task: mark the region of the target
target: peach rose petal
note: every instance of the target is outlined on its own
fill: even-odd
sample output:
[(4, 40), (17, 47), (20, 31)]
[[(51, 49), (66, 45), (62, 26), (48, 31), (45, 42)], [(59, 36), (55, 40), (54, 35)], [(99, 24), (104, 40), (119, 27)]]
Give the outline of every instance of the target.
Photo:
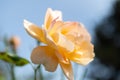
[(87, 42), (83, 42), (79, 47), (79, 49), (74, 51), (73, 53), (67, 54), (66, 55), (69, 59), (77, 63), (84, 65), (86, 65), (93, 60), (94, 56), (95, 56), (93, 52), (93, 45), (92, 44)]
[(32, 23), (26, 20), (24, 20), (24, 26), (26, 30), (28, 33), (29, 34), (36, 39), (42, 42), (46, 43), (45, 38), (45, 36), (43, 30), (39, 27)]
[(85, 29), (83, 24), (76, 22), (66, 22), (64, 26), (63, 24), (62, 32), (68, 39), (74, 41), (72, 42), (78, 41), (79, 43), (83, 40), (91, 41), (91, 38), (89, 34), (86, 29)]
[(44, 25), (45, 23), (45, 28), (46, 30), (50, 28), (48, 27), (50, 27), (53, 20), (57, 18), (59, 18), (56, 20), (62, 20), (62, 15), (61, 11), (56, 11), (58, 10), (54, 11), (50, 8), (48, 8), (45, 16), (45, 20), (44, 23), (45, 21)]
[(51, 48), (47, 46), (40, 46), (36, 47), (32, 52), (31, 57), (32, 62), (36, 64), (43, 64), (46, 70), (52, 72), (56, 70), (58, 64), (58, 60), (55, 54), (55, 53), (54, 49)]
[[(55, 54), (59, 60), (59, 61), (67, 64), (68, 62), (68, 60), (62, 52), (61, 54), (58, 50), (58, 47), (55, 43), (53, 39), (52, 37), (51, 39), (51, 35), (50, 37), (47, 33), (46, 36), (47, 45), (56, 50)], [(57, 37), (57, 36), (56, 35), (56, 37)]]
[(60, 65), (65, 75), (68, 79), (69, 80), (74, 80), (74, 76), (71, 63), (69, 61), (69, 64), (65, 64), (60, 62)]
[(62, 27), (63, 23), (62, 21), (56, 21), (58, 22), (54, 22), (53, 25), (53, 27), (52, 25), (50, 29), (49, 27), (49, 33), (48, 31), (49, 35), (53, 36), (52, 35), (52, 34), (60, 32)]
[[(58, 40), (56, 44), (59, 46), (57, 47), (60, 47), (63, 51), (67, 52), (65, 51), (69, 52), (72, 52), (74, 49), (74, 44), (63, 35), (60, 33), (58, 33)], [(57, 36), (56, 35), (56, 37), (57, 37)]]
[(62, 34), (66, 35), (65, 34), (71, 31), (73, 31), (73, 29), (74, 29), (78, 26), (78, 22), (64, 22), (64, 25), (62, 25), (62, 32), (61, 30)]

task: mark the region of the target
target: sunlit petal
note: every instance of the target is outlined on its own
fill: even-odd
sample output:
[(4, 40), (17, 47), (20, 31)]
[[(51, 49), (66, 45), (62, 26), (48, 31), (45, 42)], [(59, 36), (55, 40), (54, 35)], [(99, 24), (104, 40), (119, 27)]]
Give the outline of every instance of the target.
[(85, 29), (83, 24), (76, 22), (66, 22), (64, 26), (63, 24), (62, 32), (69, 40), (73, 40), (71, 41), (76, 43), (77, 40), (77, 44), (84, 40), (91, 41), (91, 38), (89, 34), (86, 29)]
[(55, 54), (55, 53), (54, 49), (51, 48), (47, 46), (40, 46), (36, 47), (32, 52), (31, 57), (32, 62), (36, 64), (43, 64), (44, 65), (46, 70), (52, 72), (56, 70), (58, 64), (58, 60)]
[(68, 39), (63, 35), (60, 33), (55, 33), (53, 37), (54, 38), (58, 38), (56, 42), (56, 46), (57, 45), (59, 49), (58, 50), (60, 49), (66, 52), (67, 51), (68, 52), (72, 52), (74, 49), (74, 44)]
[[(66, 54), (67, 57), (71, 60), (80, 64), (85, 65), (92, 61), (94, 57), (93, 49), (93, 45), (90, 43), (91, 39), (90, 35), (89, 34), (86, 30), (83, 25), (76, 22), (70, 22), (72, 23), (69, 22), (67, 23), (65, 23), (67, 24), (63, 26), (63, 28), (62, 32), (67, 38), (68, 39), (72, 41), (74, 43), (75, 47), (74, 52), (69, 54)], [(70, 29), (67, 29), (68, 28)]]
[(69, 61), (69, 64), (60, 63), (60, 65), (65, 75), (68, 79), (69, 80), (74, 80), (74, 76), (71, 63)]
[[(64, 25), (62, 25), (62, 31), (60, 31), (64, 34), (65, 34), (69, 32), (74, 30), (73, 29), (77, 28), (78, 24), (78, 22), (64, 22)], [(75, 32), (76, 32), (76, 31), (75, 30)]]
[(53, 36), (52, 35), (52, 34), (60, 32), (62, 27), (64, 23), (65, 22), (59, 21), (55, 21), (57, 22), (53, 23), (53, 27), (52, 25), (50, 29), (49, 27), (49, 33), (48, 31), (49, 35)]
[(38, 40), (43, 42), (46, 43), (45, 38), (45, 34), (43, 30), (41, 30), (43, 29), (30, 22), (26, 20), (24, 20), (24, 26), (26, 30), (30, 35)]
[(59, 60), (59, 61), (67, 64), (68, 63), (68, 59), (65, 57), (64, 53), (61, 53), (61, 51), (57, 45), (56, 44), (54, 40), (53, 39), (52, 37), (51, 39), (51, 35), (50, 37), (47, 33), (46, 36), (47, 45), (50, 47), (51, 47), (56, 50), (55, 54)]
[(62, 20), (62, 15), (61, 11), (54, 10), (54, 11), (50, 8), (48, 8), (45, 16), (45, 24), (44, 22), (45, 29), (50, 29), (48, 28), (52, 25), (51, 24), (54, 19), (58, 18), (57, 21)]
[(94, 56), (95, 56), (93, 52), (93, 45), (87, 42), (83, 42), (80, 46), (79, 49), (74, 51), (73, 53), (67, 54), (66, 55), (69, 59), (77, 63), (84, 65), (86, 65), (93, 60)]
[(60, 53), (59, 51), (55, 51), (57, 52), (55, 53), (60, 63), (61, 62), (67, 64), (69, 63), (69, 61), (67, 57), (66, 57), (64, 53)]
[(68, 59), (65, 55), (66, 53), (70, 53), (70, 52), (74, 51), (74, 44), (70, 41), (65, 38), (66, 37), (59, 33), (55, 33), (53, 34), (52, 35), (52, 39), (54, 43), (56, 46), (56, 48), (58, 52), (56, 55), (60, 61), (65, 62), (63, 63), (68, 63)]

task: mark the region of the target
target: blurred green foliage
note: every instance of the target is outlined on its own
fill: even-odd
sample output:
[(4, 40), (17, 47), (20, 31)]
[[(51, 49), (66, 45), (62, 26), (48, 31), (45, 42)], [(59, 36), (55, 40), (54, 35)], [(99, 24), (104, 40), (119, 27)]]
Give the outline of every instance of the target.
[(0, 76), (0, 80), (5, 80), (4, 76)]
[(23, 66), (30, 63), (29, 62), (29, 61), (14, 54), (6, 52), (0, 52), (0, 59), (6, 62), (13, 64), (17, 66)]

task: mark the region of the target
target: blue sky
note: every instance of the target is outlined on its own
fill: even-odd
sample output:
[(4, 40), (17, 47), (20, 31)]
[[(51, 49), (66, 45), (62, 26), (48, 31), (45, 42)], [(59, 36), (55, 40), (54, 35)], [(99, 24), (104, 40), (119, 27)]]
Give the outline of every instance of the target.
[(109, 9), (112, 8), (112, 2), (116, 1), (114, 0), (0, 0), (0, 36), (8, 35), (9, 36), (16, 35), (20, 37), (21, 39), (21, 45), (18, 51), (19, 55), (26, 58), (30, 60), (30, 54), (32, 50), (35, 46), (35, 40), (28, 35), (25, 31), (24, 27), (23, 26), (23, 20), (26, 19), (40, 26), (41, 25), (43, 24), (44, 18), (45, 13), (47, 8), (53, 8), (53, 10), (61, 10), (63, 14), (63, 20), (66, 21), (77, 21), (82, 22), (91, 34), (92, 35), (94, 35), (94, 30), (95, 24), (96, 24), (105, 16), (109, 13)]

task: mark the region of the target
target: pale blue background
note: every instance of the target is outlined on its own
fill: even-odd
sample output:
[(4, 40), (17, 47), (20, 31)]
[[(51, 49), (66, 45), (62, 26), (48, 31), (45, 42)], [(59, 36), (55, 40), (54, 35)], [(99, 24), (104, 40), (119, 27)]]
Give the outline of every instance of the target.
[[(41, 25), (43, 24), (44, 18), (45, 13), (47, 8), (53, 8), (53, 10), (61, 10), (63, 14), (63, 20), (66, 21), (78, 21), (83, 23), (90, 33), (92, 36), (94, 41), (94, 28), (96, 24), (98, 24), (101, 19), (103, 19), (104, 16), (108, 15), (109, 11), (112, 7), (112, 5), (115, 0), (0, 0), (0, 37), (2, 37), (5, 35), (11, 36), (16, 35), (20, 37), (21, 39), (21, 45), (18, 50), (19, 55), (30, 60), (30, 54), (32, 50), (36, 45), (35, 44), (35, 40), (28, 35), (25, 30), (23, 26), (23, 20), (26, 19), (40, 26)], [(19, 67), (16, 69), (17, 73), (17, 78), (19, 75), (19, 79), (20, 79), (29, 75), (33, 74), (33, 70), (31, 69), (30, 65), (27, 65), (27, 66), (20, 68)], [(24, 74), (25, 73), (27, 74)]]

